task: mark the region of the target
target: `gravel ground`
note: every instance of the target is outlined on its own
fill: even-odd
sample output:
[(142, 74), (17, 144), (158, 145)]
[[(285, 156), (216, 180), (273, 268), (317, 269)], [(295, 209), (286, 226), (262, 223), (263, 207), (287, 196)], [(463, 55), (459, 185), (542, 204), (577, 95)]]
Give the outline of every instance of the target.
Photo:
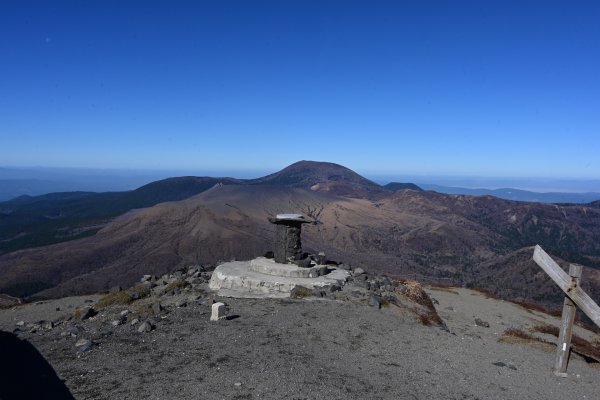
[[(420, 325), (413, 315), (393, 305), (378, 309), (361, 302), (348, 302), (320, 299), (220, 299), (228, 304), (228, 319), (210, 323), (210, 295), (205, 295), (181, 308), (173, 306), (178, 297), (159, 299), (166, 309), (160, 317), (144, 317), (143, 304), (157, 300), (151, 298), (139, 300), (129, 306), (128, 322), (117, 327), (110, 324), (126, 306), (112, 306), (87, 321), (60, 322), (76, 308), (97, 301), (97, 295), (49, 301), (0, 311), (0, 330), (12, 332), (20, 320), (24, 322), (20, 336), (34, 345), (61, 378), (76, 399), (440, 399), (597, 399), (600, 388), (600, 369), (576, 357), (570, 362), (568, 378), (557, 378), (552, 374), (553, 350), (522, 344), (499, 343), (497, 339), (506, 328), (557, 322), (550, 317), (527, 311), (510, 303), (488, 299), (476, 292), (459, 289), (450, 291), (433, 290), (429, 292), (439, 303), (436, 307), (450, 330)], [(150, 333), (138, 333), (139, 324), (130, 325), (134, 316), (149, 320), (156, 327)], [(42, 320), (58, 322), (54, 328), (28, 332), (27, 323)], [(83, 338), (93, 340), (96, 346), (80, 354), (74, 343)], [(74, 323), (83, 330), (74, 337), (62, 333)], [(476, 316), (490, 323), (489, 329), (473, 323)]]

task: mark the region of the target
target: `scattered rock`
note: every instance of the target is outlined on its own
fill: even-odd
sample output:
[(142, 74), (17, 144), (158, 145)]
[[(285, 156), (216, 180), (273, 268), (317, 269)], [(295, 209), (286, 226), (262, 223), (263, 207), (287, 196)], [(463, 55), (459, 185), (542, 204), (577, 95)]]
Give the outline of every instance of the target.
[(21, 321), (18, 322), (14, 325), (21, 327), (25, 325), (25, 322), (21, 320)]
[(111, 330), (106, 329), (99, 331), (93, 338), (93, 340), (98, 340), (109, 337), (113, 335), (113, 331)]
[(265, 251), (264, 257), (269, 259), (273, 259), (274, 257), (274, 252), (272, 251), (267, 251), (266, 253)]
[(76, 343), (76, 347), (78, 347), (78, 353), (82, 353), (91, 350), (95, 345), (93, 341), (87, 340), (82, 339)]
[(82, 321), (86, 320), (95, 316), (96, 314), (97, 316), (97, 312), (94, 308), (90, 307), (88, 308), (82, 312), (80, 319)]
[(142, 333), (146, 333), (152, 331), (155, 327), (150, 322), (146, 321), (145, 321), (137, 328), (138, 332)]
[(490, 324), (487, 322), (478, 318), (475, 318), (475, 324), (478, 326), (488, 328), (490, 327)]
[(310, 268), (311, 266), (311, 259), (309, 258), (304, 258), (304, 259), (296, 261), (296, 263), (299, 267), (304, 268)]
[(152, 280), (152, 275), (143, 275), (143, 276), (141, 279), (142, 284), (144, 282), (148, 282)]
[(176, 307), (179, 308), (183, 307), (187, 307), (187, 301), (183, 300), (178, 300), (175, 304)]
[(109, 292), (115, 294), (113, 293), (117, 293), (121, 291), (122, 290), (121, 286), (117, 285), (118, 286), (114, 286), (110, 288)]
[(507, 367), (512, 370), (517, 370), (517, 369), (514, 365), (510, 364), (507, 364), (503, 362), (499, 361), (491, 364), (500, 367)]
[(72, 326), (68, 326), (61, 334), (61, 336), (67, 336), (76, 337), (82, 330), (79, 326), (73, 325)]
[(189, 296), (188, 299), (189, 302), (198, 302), (202, 300), (202, 296), (197, 294), (196, 294)]
[(359, 267), (355, 268), (354, 267), (353, 274), (356, 276), (360, 275), (365, 274), (365, 273), (364, 269), (363, 269)]
[(326, 257), (324, 252), (319, 252), (318, 255), (314, 256), (313, 257), (317, 265), (324, 265), (326, 261)]
[(137, 324), (139, 323), (139, 319), (137, 318), (136, 318), (132, 320), (130, 324), (132, 325), (132, 326)]
[(160, 315), (161, 311), (163, 310), (163, 306), (159, 303), (153, 303), (152, 306), (152, 310), (155, 316), (156, 315)]
[(369, 299), (368, 304), (369, 306), (378, 308), (379, 310), (381, 307), (381, 297), (374, 294), (372, 294)]

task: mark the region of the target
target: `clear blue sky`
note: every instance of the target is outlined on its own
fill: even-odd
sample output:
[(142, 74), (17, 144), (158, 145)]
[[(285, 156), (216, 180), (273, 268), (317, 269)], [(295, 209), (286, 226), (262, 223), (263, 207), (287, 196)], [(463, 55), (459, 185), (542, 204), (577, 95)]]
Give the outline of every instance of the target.
[(365, 174), (415, 174), (600, 178), (600, 1), (272, 1), (45, 1), (1, 0), (0, 5), (0, 165), (170, 169), (276, 170), (300, 159), (338, 162)]

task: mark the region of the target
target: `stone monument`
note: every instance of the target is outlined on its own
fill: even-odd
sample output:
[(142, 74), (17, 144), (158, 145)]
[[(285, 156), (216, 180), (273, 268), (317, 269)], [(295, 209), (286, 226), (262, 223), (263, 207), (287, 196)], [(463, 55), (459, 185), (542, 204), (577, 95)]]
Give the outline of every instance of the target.
[(217, 292), (218, 296), (248, 298), (283, 298), (290, 297), (293, 290), (297, 288), (302, 288), (306, 290), (339, 290), (346, 282), (350, 275), (348, 271), (324, 263), (324, 257), (309, 257), (297, 263), (302, 258), (301, 229), (302, 224), (311, 223), (302, 214), (278, 214), (274, 217), (268, 218), (270, 222), (276, 225), (274, 247), (273, 251), (274, 259), (262, 257), (247, 261), (233, 261), (221, 264), (214, 269), (208, 288)]
[(275, 262), (284, 264), (301, 259), (302, 257), (301, 230), (302, 224), (311, 222), (305, 219), (303, 215), (299, 214), (277, 214), (276, 217), (272, 217), (268, 218), (270, 222), (276, 225), (274, 247), (274, 256)]

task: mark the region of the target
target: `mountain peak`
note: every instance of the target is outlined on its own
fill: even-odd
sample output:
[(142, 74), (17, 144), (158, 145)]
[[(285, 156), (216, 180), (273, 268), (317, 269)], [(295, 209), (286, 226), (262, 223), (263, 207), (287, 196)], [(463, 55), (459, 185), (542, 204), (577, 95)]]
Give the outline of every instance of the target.
[(338, 164), (326, 162), (302, 160), (292, 164), (278, 172), (253, 180), (250, 184), (274, 185), (292, 187), (296, 187), (332, 193), (338, 195), (361, 198), (387, 191), (379, 185), (365, 178), (348, 168)]

